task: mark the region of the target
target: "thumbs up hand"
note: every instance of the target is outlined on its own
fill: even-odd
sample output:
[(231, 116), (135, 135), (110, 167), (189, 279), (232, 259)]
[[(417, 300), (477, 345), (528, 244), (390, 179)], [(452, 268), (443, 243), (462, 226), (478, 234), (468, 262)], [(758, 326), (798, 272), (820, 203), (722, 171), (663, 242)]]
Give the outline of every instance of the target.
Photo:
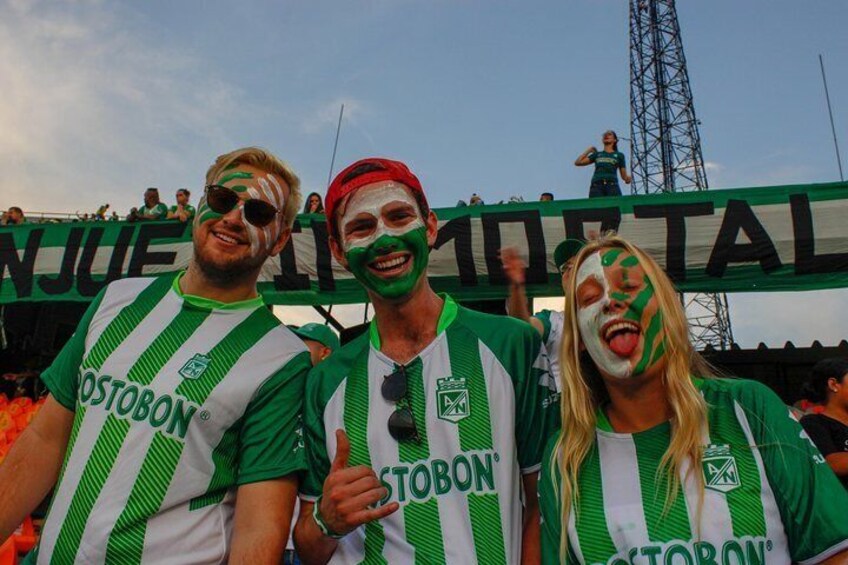
[(336, 430), (337, 450), (328, 475), (324, 483), (319, 509), (321, 517), (332, 532), (340, 535), (349, 533), (363, 524), (386, 517), (398, 510), (399, 504), (395, 502), (376, 507), (372, 507), (387, 495), (387, 490), (381, 483), (373, 469), (363, 465), (349, 467), (350, 443), (345, 432), (341, 429)]

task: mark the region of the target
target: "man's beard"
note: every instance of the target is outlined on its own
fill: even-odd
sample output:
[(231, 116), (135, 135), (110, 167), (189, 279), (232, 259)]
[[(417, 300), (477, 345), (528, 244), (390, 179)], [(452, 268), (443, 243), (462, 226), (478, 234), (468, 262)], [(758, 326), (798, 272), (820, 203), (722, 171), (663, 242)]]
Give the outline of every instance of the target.
[(259, 256), (247, 256), (222, 262), (217, 262), (210, 260), (195, 247), (193, 258), (194, 262), (206, 280), (216, 286), (223, 287), (234, 286), (248, 279), (255, 278), (259, 270), (267, 258)]

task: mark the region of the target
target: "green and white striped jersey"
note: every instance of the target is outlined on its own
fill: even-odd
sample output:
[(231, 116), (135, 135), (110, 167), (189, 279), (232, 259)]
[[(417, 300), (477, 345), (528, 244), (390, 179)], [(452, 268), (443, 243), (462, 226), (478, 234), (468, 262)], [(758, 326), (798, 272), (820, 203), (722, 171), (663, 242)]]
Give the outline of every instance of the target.
[(227, 558), (236, 490), (239, 485), (277, 478), (306, 468), (299, 425), (303, 384), (311, 362), (303, 344), (264, 307), (260, 298), (230, 305), (181, 294), (176, 277), (126, 279), (109, 284), (87, 311), (73, 337), (42, 377), (56, 400), (75, 413), (67, 454), (35, 558), (40, 563), (221, 563)]
[(402, 508), (383, 520), (362, 526), (342, 539), (330, 563), (477, 563), (492, 565), (520, 561), (522, 525), (522, 474), (538, 472), (545, 442), (554, 430), (558, 396), (552, 386), (538, 333), (527, 324), (513, 319), (482, 314), (458, 306), (447, 296), (437, 328), (437, 337), (404, 369), (408, 376), (410, 402), (421, 440), (398, 442), (390, 436), (386, 422), (397, 407), (381, 395), (381, 383), (398, 365), (381, 353), (376, 325), (316, 367), (308, 377), (304, 407), (304, 429), (310, 470), (301, 488), (301, 497), (312, 502), (319, 496), (336, 450), (335, 429), (345, 429), (351, 444), (350, 465), (366, 465), (373, 468), (390, 493), (383, 502), (397, 501)]
[[(694, 471), (702, 475), (705, 486), (702, 513), (697, 515), (699, 494), (694, 475), (690, 474), (680, 495), (664, 510), (667, 480), (658, 465), (671, 439), (669, 422), (635, 434), (615, 433), (601, 411), (594, 445), (581, 468), (579, 479), (579, 502), (568, 523), (568, 563), (664, 565), (752, 565), (800, 563), (816, 563), (848, 547), (848, 495), (788, 409), (770, 389), (753, 381), (722, 379), (695, 380), (708, 404), (708, 429), (704, 433), (703, 468)], [(559, 563), (561, 524), (561, 505), (551, 476), (555, 438), (547, 446), (540, 484), (543, 564)]]
[(554, 311), (545, 309), (533, 315), (542, 323), (544, 330), (542, 337), (549, 360), (550, 368), (552, 374), (555, 378), (557, 383), (560, 383), (561, 373), (559, 359), (564, 328), (564, 313), (560, 311)]

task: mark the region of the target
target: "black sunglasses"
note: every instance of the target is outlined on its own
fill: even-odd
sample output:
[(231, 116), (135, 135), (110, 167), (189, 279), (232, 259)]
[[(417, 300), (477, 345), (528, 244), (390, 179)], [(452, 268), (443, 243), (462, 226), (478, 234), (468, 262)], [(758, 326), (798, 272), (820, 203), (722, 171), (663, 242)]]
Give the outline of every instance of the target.
[(420, 444), (420, 439), (411, 406), (409, 396), (408, 377), (402, 364), (395, 371), (385, 377), (380, 390), (385, 400), (398, 404), (387, 422), (390, 435), (398, 441), (413, 441)]
[[(231, 188), (219, 185), (207, 185), (205, 189), (206, 203), (213, 212), (220, 214), (227, 214), (236, 207), (241, 199), (238, 193)], [(263, 200), (252, 198), (244, 201), (244, 217), (251, 225), (261, 228), (271, 223), (280, 211), (273, 205)]]

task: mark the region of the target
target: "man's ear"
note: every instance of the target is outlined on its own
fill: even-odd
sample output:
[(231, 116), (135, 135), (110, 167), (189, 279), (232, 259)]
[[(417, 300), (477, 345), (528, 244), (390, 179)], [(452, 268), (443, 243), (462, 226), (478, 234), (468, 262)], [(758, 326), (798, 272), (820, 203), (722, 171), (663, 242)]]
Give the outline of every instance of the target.
[(292, 231), (291, 227), (287, 227), (282, 230), (281, 231), (272, 249), (271, 248), (270, 256), (277, 256), (283, 249), (290, 238)]
[(438, 219), (435, 213), (430, 209), (425, 223), (427, 230), (427, 235), (428, 247), (433, 248), (436, 242), (438, 234)]
[(343, 251), (338, 241), (332, 235), (328, 235), (328, 244), (331, 252), (333, 256), (340, 265), (346, 269), (348, 268), (348, 264)]

